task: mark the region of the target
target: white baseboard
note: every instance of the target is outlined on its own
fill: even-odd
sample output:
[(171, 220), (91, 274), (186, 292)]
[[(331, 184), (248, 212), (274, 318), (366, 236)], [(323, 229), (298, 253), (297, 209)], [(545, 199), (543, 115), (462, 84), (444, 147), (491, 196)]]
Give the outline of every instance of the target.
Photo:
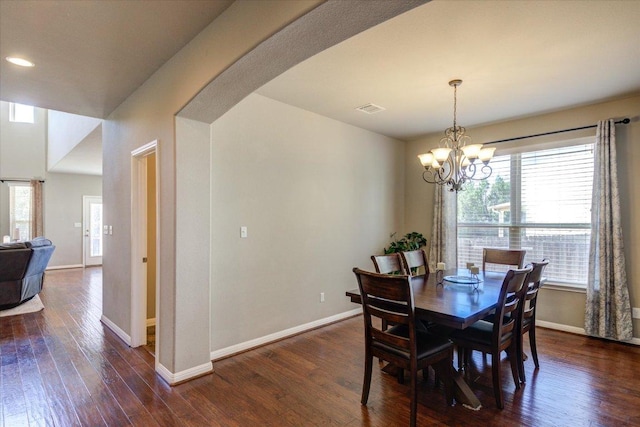
[(106, 316), (102, 315), (101, 318), (101, 322), (111, 330), (121, 339), (129, 346), (131, 346), (131, 337), (127, 334), (119, 327), (109, 319)]
[[(545, 328), (552, 329), (576, 334), (581, 335), (587, 335), (585, 329), (577, 327), (555, 323), (536, 319), (536, 325)], [(640, 338), (633, 338), (629, 341), (615, 341), (618, 342), (628, 343), (636, 345), (640, 345)]]
[(158, 363), (156, 367), (156, 371), (164, 381), (166, 381), (169, 385), (173, 385), (211, 372), (213, 371), (213, 367), (212, 362), (208, 362), (201, 365), (184, 370), (176, 373), (172, 373), (165, 367), (162, 364)]
[(151, 319), (146, 319), (146, 326), (148, 327), (157, 325), (156, 324), (156, 318), (149, 318)]
[(80, 268), (84, 268), (84, 265), (82, 264), (76, 264), (74, 265), (65, 265), (53, 266), (49, 266), (45, 269), (48, 270), (69, 269)]
[(211, 352), (211, 358), (213, 361), (227, 357), (254, 348), (295, 335), (310, 330), (341, 320), (357, 315), (362, 313), (362, 309), (358, 308), (349, 311), (325, 318), (291, 328), (265, 336), (221, 349), (216, 350)]

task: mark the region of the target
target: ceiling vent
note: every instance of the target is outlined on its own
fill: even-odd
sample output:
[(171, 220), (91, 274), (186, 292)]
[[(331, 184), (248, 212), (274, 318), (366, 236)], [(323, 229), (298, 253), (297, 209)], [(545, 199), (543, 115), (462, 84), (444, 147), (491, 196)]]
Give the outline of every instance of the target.
[(385, 108), (371, 103), (367, 103), (369, 104), (366, 104), (356, 108), (356, 110), (369, 114), (374, 114), (385, 110)]

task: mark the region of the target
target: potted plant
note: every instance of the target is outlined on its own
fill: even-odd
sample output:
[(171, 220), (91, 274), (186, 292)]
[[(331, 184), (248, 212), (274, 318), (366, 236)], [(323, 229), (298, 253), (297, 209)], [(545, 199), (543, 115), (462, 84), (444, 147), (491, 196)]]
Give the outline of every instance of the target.
[(425, 246), (427, 242), (426, 238), (420, 233), (416, 232), (410, 232), (403, 237), (399, 239), (394, 239), (396, 233), (392, 233), (390, 237), (392, 241), (388, 248), (384, 248), (384, 254), (398, 253), (406, 251), (410, 251), (417, 250)]

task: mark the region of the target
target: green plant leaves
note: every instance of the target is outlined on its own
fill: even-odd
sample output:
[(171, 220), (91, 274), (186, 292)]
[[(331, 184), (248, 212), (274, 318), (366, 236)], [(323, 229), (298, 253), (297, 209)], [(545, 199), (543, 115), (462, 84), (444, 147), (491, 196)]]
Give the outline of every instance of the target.
[[(396, 239), (391, 242), (388, 248), (384, 248), (384, 253), (386, 254), (397, 253), (407, 251), (417, 250), (422, 247), (426, 246), (427, 241), (425, 237), (420, 233), (416, 232), (410, 232), (400, 239)], [(394, 233), (389, 237), (393, 238), (396, 233)]]

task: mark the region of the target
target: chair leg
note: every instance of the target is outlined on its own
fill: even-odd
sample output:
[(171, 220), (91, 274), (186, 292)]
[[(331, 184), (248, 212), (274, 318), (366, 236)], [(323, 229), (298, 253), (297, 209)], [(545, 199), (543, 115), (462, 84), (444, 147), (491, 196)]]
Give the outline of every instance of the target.
[(365, 368), (361, 401), (362, 406), (367, 404), (371, 381), (372, 374), (373, 356), (369, 354), (365, 354)]
[(500, 359), (500, 352), (496, 352), (492, 354), (492, 373), (493, 381), (494, 395), (496, 400), (496, 404), (499, 409), (504, 409), (503, 400), (503, 395), (501, 385)]
[(529, 338), (531, 351), (535, 366), (536, 369), (540, 368), (539, 367), (536, 342), (535, 335), (535, 324), (532, 323), (529, 330)]
[(511, 365), (512, 376), (517, 390), (521, 389), (520, 382), (519, 365), (522, 359), (522, 354), (517, 347), (519, 347), (514, 341), (513, 345), (514, 344), (509, 356), (510, 365)]
[(520, 380), (523, 384), (526, 383), (526, 376), (524, 368), (524, 359), (525, 359), (523, 342), (524, 338), (522, 333), (520, 333), (518, 339), (517, 357), (518, 367), (518, 371)]
[(417, 371), (412, 369), (411, 372), (411, 382), (410, 387), (411, 391), (410, 414), (410, 427), (416, 427), (417, 413)]

